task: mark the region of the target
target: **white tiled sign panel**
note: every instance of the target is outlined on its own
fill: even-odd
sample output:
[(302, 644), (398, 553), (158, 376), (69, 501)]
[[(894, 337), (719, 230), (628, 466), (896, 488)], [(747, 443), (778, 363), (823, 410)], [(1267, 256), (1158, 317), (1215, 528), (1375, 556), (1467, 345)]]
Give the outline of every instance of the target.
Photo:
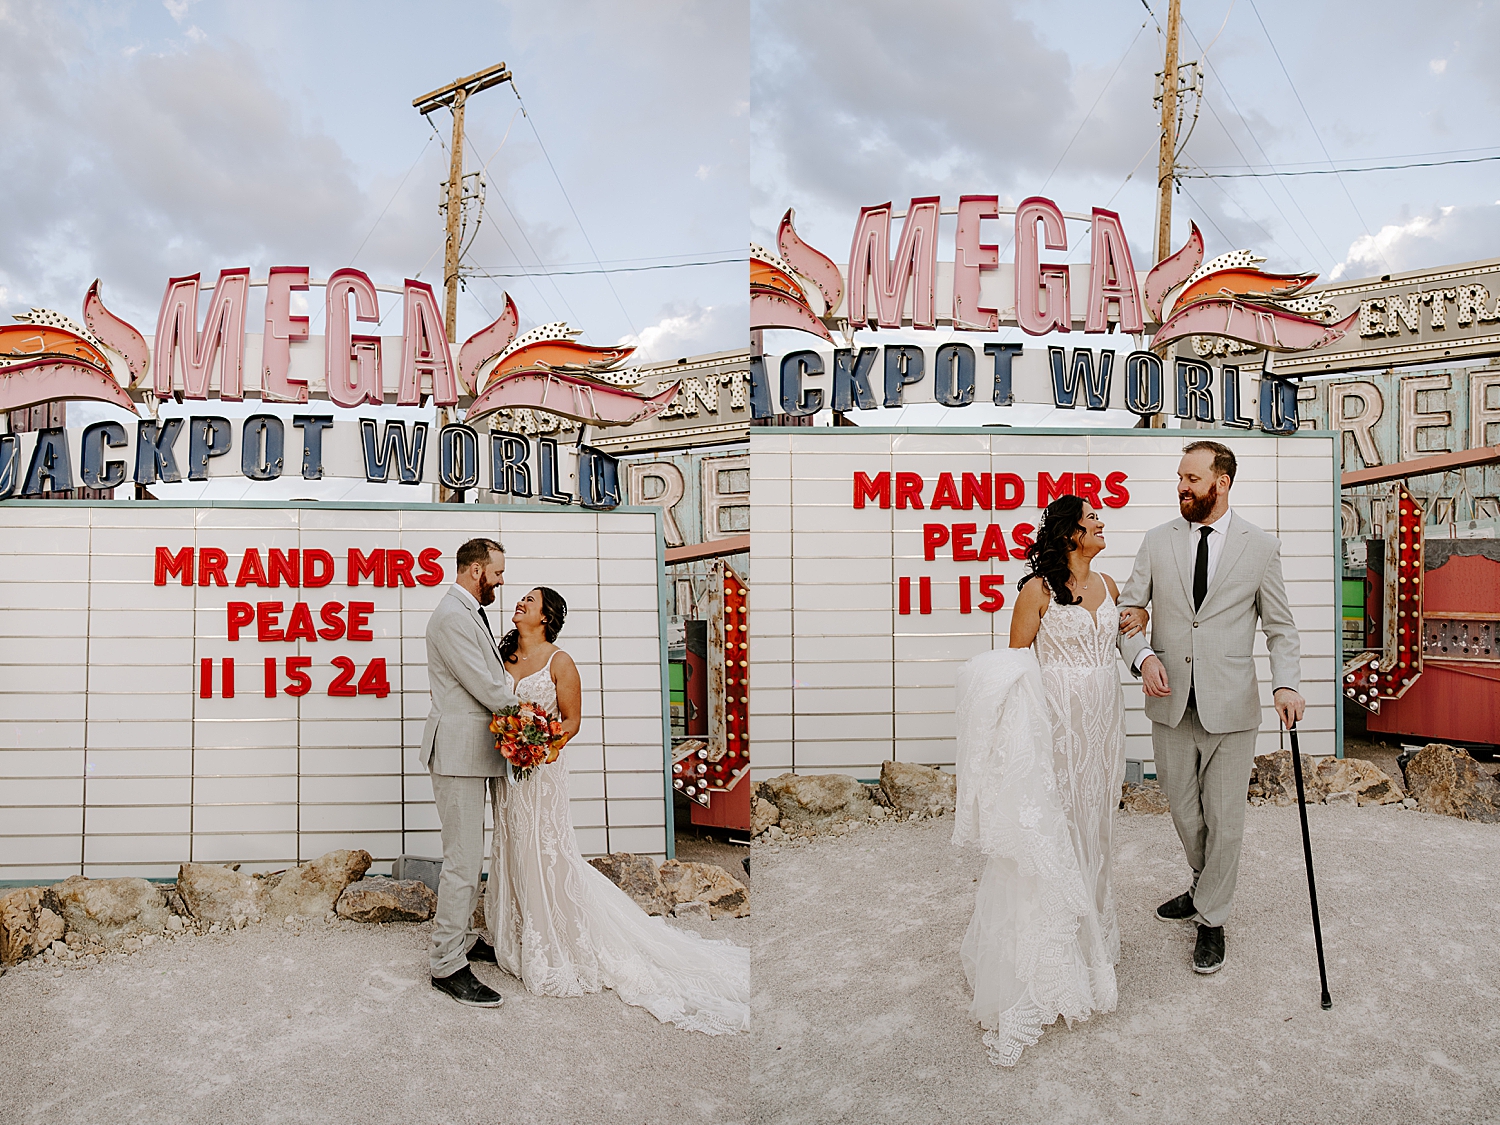
[[(567, 749), (573, 820), (585, 855), (625, 850), (665, 856), (664, 703), (658, 515), (652, 510), (598, 511), (442, 506), (14, 502), (0, 505), (0, 881), (62, 878), (69, 874), (171, 876), (180, 862), (241, 862), (247, 870), (272, 870), (343, 847), (367, 849), (380, 861), (404, 854), (442, 854), (430, 782), (416, 755), (429, 705), (423, 637), (429, 614), (451, 583), (457, 546), (476, 535), (499, 538), (509, 552), (505, 584), (491, 613), (498, 635), (519, 595), (535, 585), (553, 586), (569, 601), (569, 615), (559, 642), (577, 661), (583, 682), (583, 729)], [(228, 603), (282, 602), (278, 623), (285, 630), (296, 602), (306, 602), (317, 625), (328, 604), (368, 603), (370, 640), (259, 641), (255, 623), (228, 640)], [(238, 567), (250, 547), (266, 562), (272, 549), (326, 550), (334, 561), (333, 580), (318, 588), (235, 586)], [(432, 585), (348, 586), (349, 549), (438, 550), (443, 579)], [(227, 587), (154, 583), (158, 546), (225, 552)], [(353, 661), (355, 686), (377, 656), (386, 660), (387, 694), (330, 695), (336, 655)], [(288, 657), (306, 657), (312, 687), (301, 697), (286, 694)], [(277, 695), (266, 697), (264, 658), (278, 659)], [(234, 697), (223, 698), (222, 658), (235, 660)], [(212, 698), (200, 697), (202, 659), (212, 659)]]
[[(1015, 525), (1039, 523), (1039, 474), (1124, 475), (1124, 506), (1101, 508), (1109, 548), (1094, 564), (1124, 585), (1145, 531), (1176, 516), (1175, 473), (1184, 443), (1200, 436), (1223, 441), (1236, 451), (1239, 467), (1231, 498), (1235, 513), (1281, 538), (1283, 569), (1303, 651), (1302, 688), (1309, 710), (1299, 729), (1304, 753), (1333, 754), (1337, 729), (1338, 543), (1335, 451), (1327, 434), (1305, 433), (1286, 438), (1196, 431), (1030, 431), (799, 429), (751, 430), (752, 527), (751, 716), (755, 778), (795, 773), (840, 772), (871, 779), (886, 758), (949, 767), (954, 761), (954, 689), (957, 670), (973, 654), (1008, 643), (1011, 605), (1025, 562), (1015, 558), (954, 562), (951, 542), (925, 558), (923, 524), (973, 523), (977, 549), (989, 524), (999, 524), (1012, 550)], [(1011, 510), (929, 508), (942, 473), (1013, 474), (1025, 483), (1024, 500)], [(875, 480), (880, 473), (921, 475), (925, 509), (853, 505), (856, 472)], [(1125, 690), (1127, 757), (1153, 762), (1141, 689), (1122, 661), (1118, 664)], [(1277, 748), (1277, 722), (1270, 708), (1269, 664), (1264, 639), (1257, 631), (1256, 652), (1264, 706), (1258, 754)], [(1005, 605), (995, 613), (982, 612), (979, 584), (983, 575), (1001, 575)], [(971, 613), (959, 612), (961, 577), (970, 578)], [(910, 578), (910, 613), (899, 613), (901, 577)], [(930, 580), (931, 613), (920, 613), (922, 577)]]

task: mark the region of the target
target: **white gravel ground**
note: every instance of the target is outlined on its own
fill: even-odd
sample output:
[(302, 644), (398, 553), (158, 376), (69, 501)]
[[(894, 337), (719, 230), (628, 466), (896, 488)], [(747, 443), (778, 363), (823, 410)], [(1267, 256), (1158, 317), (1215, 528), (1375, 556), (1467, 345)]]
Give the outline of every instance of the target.
[[(430, 987), (426, 961), (430, 926), (314, 922), (295, 928), (268, 922), (224, 935), (162, 940), (135, 956), (111, 956), (99, 967), (60, 968), (29, 961), (0, 977), (0, 1122), (45, 1125), (141, 1122), (451, 1125), (517, 1123), (743, 1122), (745, 1117), (747, 1037), (685, 1033), (623, 1003), (610, 991), (575, 999), (536, 998), (490, 964), (474, 971), (504, 995), (504, 1006), (491, 1010), (463, 1007)], [(693, 926), (706, 936), (748, 942), (748, 920), (722, 920)]]
[(1296, 808), (1250, 807), (1239, 889), (1228, 926), (1226, 967), (1208, 978), (1190, 971), (1194, 929), (1154, 919), (1154, 907), (1186, 886), (1186, 866), (1168, 816), (1119, 815), (1113, 865), (1123, 944), (1118, 1010), (1068, 1028), (1059, 1022), (1010, 1071), (991, 1066), (967, 1011), (969, 996), (957, 951), (972, 908), (982, 857), (950, 846), (951, 819), (870, 828), (797, 847), (756, 847), (755, 988), (750, 1068), (756, 1120), (777, 1123), (891, 1122), (1202, 1123), (1206, 1125), (1500, 1121), (1500, 829), (1392, 807), (1312, 807), (1309, 812), (1334, 1008), (1322, 1012)]

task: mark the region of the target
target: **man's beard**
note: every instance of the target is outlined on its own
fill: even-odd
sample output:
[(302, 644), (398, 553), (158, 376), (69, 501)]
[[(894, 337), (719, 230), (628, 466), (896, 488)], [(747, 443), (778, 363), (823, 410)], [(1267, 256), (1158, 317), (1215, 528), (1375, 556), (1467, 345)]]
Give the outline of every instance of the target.
[(495, 600), (495, 593), (496, 587), (487, 582), (481, 575), (479, 586), (479, 601), (482, 606), (486, 606), (492, 604)]
[(1202, 523), (1212, 512), (1218, 498), (1218, 489), (1216, 485), (1208, 494), (1202, 497), (1189, 493), (1187, 495), (1179, 494), (1179, 502), (1181, 515), (1190, 523)]

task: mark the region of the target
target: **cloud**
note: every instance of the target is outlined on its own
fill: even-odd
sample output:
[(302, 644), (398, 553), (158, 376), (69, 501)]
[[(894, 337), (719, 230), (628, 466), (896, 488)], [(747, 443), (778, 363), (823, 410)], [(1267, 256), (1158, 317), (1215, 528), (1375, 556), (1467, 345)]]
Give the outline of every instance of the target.
[(660, 362), (699, 354), (743, 348), (749, 344), (748, 304), (702, 306), (695, 301), (690, 307), (667, 308), (657, 322), (642, 329), (639, 336), (627, 336), (619, 342), (637, 345), (638, 351), (635, 358), (641, 361)]
[(1446, 59), (1436, 58), (1429, 61), (1429, 68), (1434, 75), (1442, 75), (1446, 70), (1448, 64)]
[(1345, 258), (1330, 272), (1330, 280), (1371, 276), (1448, 264), (1456, 264), (1491, 257), (1500, 241), (1500, 203), (1480, 205), (1454, 205), (1438, 207), (1433, 212), (1414, 215), (1400, 222), (1385, 225), (1373, 235), (1361, 235), (1350, 246)]

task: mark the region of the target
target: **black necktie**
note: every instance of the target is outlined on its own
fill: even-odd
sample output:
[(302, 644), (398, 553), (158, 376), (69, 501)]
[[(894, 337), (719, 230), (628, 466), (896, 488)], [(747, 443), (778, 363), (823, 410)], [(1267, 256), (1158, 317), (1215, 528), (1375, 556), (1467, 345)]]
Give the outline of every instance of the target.
[(1205, 526), (1200, 528), (1200, 539), (1197, 549), (1194, 572), (1193, 591), (1195, 610), (1202, 606), (1208, 587), (1208, 538), (1212, 531), (1211, 527)]
[(483, 606), (479, 606), (478, 611), (480, 618), (491, 638), (492, 645), (495, 644), (492, 630)]

